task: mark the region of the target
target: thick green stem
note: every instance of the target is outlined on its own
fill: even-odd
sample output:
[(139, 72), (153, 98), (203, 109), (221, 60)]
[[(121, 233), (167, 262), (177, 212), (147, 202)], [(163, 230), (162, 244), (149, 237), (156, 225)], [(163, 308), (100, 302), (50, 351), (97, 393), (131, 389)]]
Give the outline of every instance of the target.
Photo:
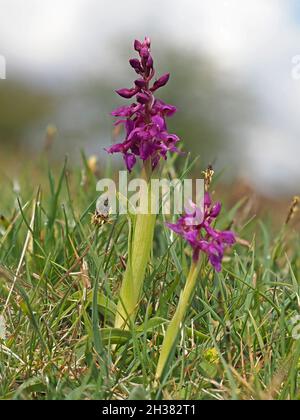
[(156, 377), (159, 381), (162, 377), (166, 366), (168, 361), (172, 354), (176, 344), (179, 334), (180, 330), (185, 318), (187, 310), (188, 309), (194, 294), (197, 279), (199, 271), (200, 264), (199, 263), (193, 263), (190, 270), (184, 289), (181, 293), (178, 305), (175, 313), (167, 329), (162, 346), (156, 372)]
[(156, 219), (156, 215), (150, 215), (137, 215), (133, 233), (131, 257), (128, 262), (121, 287), (115, 322), (115, 327), (129, 329), (130, 322), (134, 322), (143, 286), (146, 268), (149, 260), (153, 241), (154, 230)]
[(121, 288), (116, 317), (115, 322), (115, 328), (129, 329), (130, 323), (134, 322), (138, 308), (138, 304), (141, 297), (146, 269), (150, 256), (152, 248), (154, 232), (156, 220), (156, 215), (151, 213), (151, 191), (150, 187), (151, 169), (148, 165), (143, 167), (143, 177), (147, 182), (149, 187), (148, 214), (136, 214), (132, 233), (129, 238), (128, 249), (128, 261)]

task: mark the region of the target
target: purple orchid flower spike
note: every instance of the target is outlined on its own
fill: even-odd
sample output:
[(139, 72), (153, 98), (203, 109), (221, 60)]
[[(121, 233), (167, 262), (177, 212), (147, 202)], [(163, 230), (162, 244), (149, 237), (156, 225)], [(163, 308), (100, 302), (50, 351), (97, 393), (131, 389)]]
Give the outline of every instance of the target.
[(167, 73), (162, 76), (152, 84), (151, 82), (155, 75), (155, 71), (153, 65), (153, 59), (150, 51), (151, 41), (147, 36), (143, 42), (136, 40), (134, 43), (134, 48), (139, 54), (140, 59), (134, 58), (128, 61), (131, 66), (140, 77), (134, 81), (134, 87), (121, 89), (115, 91), (123, 98), (130, 99), (136, 96), (136, 102), (128, 106), (123, 106), (118, 108), (112, 112), (113, 116), (121, 118), (115, 124), (123, 124), (125, 127), (126, 137), (122, 143), (116, 144), (107, 149), (107, 153), (122, 153), (127, 168), (130, 173), (137, 160), (137, 157), (144, 161), (151, 160), (151, 164), (153, 169), (157, 166), (161, 158), (166, 159), (168, 152), (178, 152), (176, 145), (179, 141), (178, 136), (169, 133), (167, 129), (166, 118), (172, 116), (176, 111), (176, 107), (165, 103), (161, 100), (155, 98), (153, 93), (168, 83), (170, 75)]
[[(204, 252), (208, 257), (209, 261), (216, 271), (220, 272), (222, 268), (222, 263), (225, 248), (233, 245), (236, 241), (234, 233), (230, 231), (220, 231), (215, 229), (212, 225), (217, 218), (221, 211), (221, 203), (213, 204), (210, 195), (206, 191), (204, 201), (204, 212), (192, 203), (189, 207), (193, 209), (193, 212), (190, 211), (179, 218), (176, 224), (167, 223), (167, 226), (177, 234), (184, 238), (191, 246), (193, 249), (193, 260), (196, 262), (199, 258), (200, 252)], [(201, 220), (201, 221), (195, 223), (195, 220)]]

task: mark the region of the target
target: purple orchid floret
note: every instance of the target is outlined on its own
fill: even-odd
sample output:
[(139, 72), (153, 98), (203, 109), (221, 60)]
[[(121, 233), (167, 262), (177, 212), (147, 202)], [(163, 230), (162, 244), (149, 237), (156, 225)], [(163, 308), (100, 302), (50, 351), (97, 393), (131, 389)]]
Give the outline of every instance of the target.
[(208, 192), (206, 192), (204, 202), (204, 211), (191, 204), (192, 210), (186, 210), (185, 214), (174, 224), (167, 223), (167, 226), (176, 233), (183, 237), (191, 246), (193, 249), (193, 257), (194, 261), (198, 261), (200, 252), (204, 252), (208, 257), (209, 261), (216, 271), (220, 272), (222, 268), (222, 262), (224, 255), (225, 248), (232, 246), (236, 241), (234, 233), (231, 231), (221, 231), (217, 230), (212, 226), (221, 211), (221, 203), (213, 204), (210, 196)]
[(153, 170), (161, 158), (166, 159), (168, 152), (178, 152), (176, 145), (180, 138), (174, 134), (170, 134), (167, 129), (166, 118), (172, 116), (176, 111), (176, 107), (165, 103), (161, 100), (155, 98), (153, 92), (166, 85), (170, 76), (167, 72), (152, 84), (151, 82), (154, 77), (155, 73), (153, 66), (153, 59), (150, 52), (150, 47), (151, 43), (149, 38), (145, 38), (144, 42), (134, 41), (134, 49), (139, 53), (140, 59), (135, 59), (128, 60), (131, 66), (139, 76), (134, 82), (134, 87), (128, 89), (124, 88), (116, 91), (121, 97), (128, 99), (136, 97), (136, 102), (128, 106), (122, 106), (113, 111), (112, 115), (120, 118), (115, 124), (123, 124), (125, 128), (126, 136), (123, 142), (114, 145), (106, 150), (110, 153), (122, 153), (128, 171), (131, 171), (135, 164), (138, 157), (144, 161), (150, 159)]

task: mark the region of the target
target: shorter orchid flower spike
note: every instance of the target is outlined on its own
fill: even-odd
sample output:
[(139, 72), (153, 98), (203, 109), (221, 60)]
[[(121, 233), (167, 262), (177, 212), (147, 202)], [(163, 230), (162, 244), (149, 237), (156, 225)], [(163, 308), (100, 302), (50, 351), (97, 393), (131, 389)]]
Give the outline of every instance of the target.
[(220, 272), (222, 268), (222, 262), (224, 255), (224, 251), (226, 247), (231, 247), (236, 241), (234, 233), (231, 231), (220, 231), (214, 228), (212, 225), (220, 214), (221, 210), (221, 203), (213, 204), (210, 195), (206, 191), (204, 199), (204, 211), (198, 208), (193, 203), (189, 206), (192, 210), (187, 212), (178, 220), (176, 224), (167, 223), (167, 226), (173, 231), (185, 239), (193, 249), (193, 260), (197, 262), (201, 251), (208, 256), (209, 261), (216, 271)]

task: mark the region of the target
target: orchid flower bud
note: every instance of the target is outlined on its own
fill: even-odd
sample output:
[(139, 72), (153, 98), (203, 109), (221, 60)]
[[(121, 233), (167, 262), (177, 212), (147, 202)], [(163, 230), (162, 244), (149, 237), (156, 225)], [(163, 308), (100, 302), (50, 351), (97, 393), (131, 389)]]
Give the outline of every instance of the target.
[(137, 73), (141, 73), (143, 69), (142, 68), (140, 61), (137, 59), (130, 59), (129, 62), (131, 66)]
[(138, 80), (134, 80), (136, 81), (134, 82), (137, 87), (142, 89), (145, 88), (147, 83), (146, 82), (144, 79), (136, 79)]
[(148, 103), (151, 98), (152, 97), (148, 94), (144, 93), (139, 93), (135, 96), (137, 97), (137, 101), (142, 104), (144, 104)]
[(139, 52), (140, 51), (142, 47), (142, 43), (140, 41), (136, 40), (134, 42), (134, 49)]
[(155, 81), (151, 90), (153, 92), (160, 88), (164, 86), (168, 83), (170, 76), (170, 75), (171, 74), (167, 73), (162, 76), (156, 81)]

